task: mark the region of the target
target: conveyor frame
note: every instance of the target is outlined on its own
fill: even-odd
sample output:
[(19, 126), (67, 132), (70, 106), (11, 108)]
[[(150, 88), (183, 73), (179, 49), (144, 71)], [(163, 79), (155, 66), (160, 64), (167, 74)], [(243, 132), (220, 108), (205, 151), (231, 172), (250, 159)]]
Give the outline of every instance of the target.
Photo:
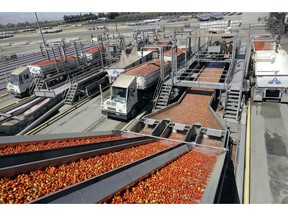
[(68, 155), (73, 154), (99, 149), (127, 144), (137, 141), (144, 141), (149, 139), (151, 142), (151, 138), (147, 137), (134, 137), (136, 138), (132, 138), (115, 140), (100, 142), (85, 144), (70, 146), (51, 149), (34, 151), (28, 152), (17, 153), (13, 154), (3, 155), (0, 156), (0, 177), (1, 175), (1, 170), (8, 167), (13, 166), (18, 166), (22, 164), (40, 161)]
[(155, 154), (139, 160), (111, 171), (82, 182), (80, 183), (52, 194), (36, 200), (35, 200), (30, 203), (97, 203), (109, 198), (115, 193), (120, 191), (128, 186), (133, 184), (149, 175), (152, 172), (162, 167), (176, 158), (188, 151), (190, 147), (184, 144), (182, 144), (165, 150)]

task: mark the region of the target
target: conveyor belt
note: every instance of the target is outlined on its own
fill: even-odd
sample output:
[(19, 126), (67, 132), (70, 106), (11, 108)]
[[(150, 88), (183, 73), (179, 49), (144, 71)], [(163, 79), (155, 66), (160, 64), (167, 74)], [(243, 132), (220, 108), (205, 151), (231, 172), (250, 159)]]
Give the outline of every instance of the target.
[(125, 139), (126, 137), (119, 135), (116, 130), (117, 135), (110, 131), (108, 132), (103, 132), (100, 134), (94, 134), (91, 136), (82, 136), (85, 134), (80, 134), (80, 138), (75, 134), (69, 138), (65, 137), (68, 134), (64, 134), (63, 138), (59, 137), (57, 138), (55, 134), (53, 134), (53, 139), (45, 139), (45, 135), (41, 135), (42, 139), (40, 141), (38, 135), (37, 140), (34, 140), (34, 136), (30, 136), (26, 140), (27, 136), (23, 137), (17, 136), (18, 140), (15, 139), (15, 137), (6, 137), (5, 136), (6, 140), (2, 139), (4, 141), (0, 145), (0, 155), (7, 155), (20, 153), (27, 152), (47, 150), (56, 148), (60, 148), (72, 146), (88, 144), (97, 143), (116, 140)]
[[(169, 164), (128, 190), (118, 196), (114, 196), (109, 202), (116, 203), (137, 203), (139, 204), (150, 203), (148, 204), (157, 203), (167, 204), (178, 203), (199, 203), (203, 198), (203, 203), (214, 203), (214, 199), (219, 182), (219, 179), (223, 164), (223, 160), (225, 157), (225, 153), (219, 155), (211, 154), (207, 154), (197, 150), (197, 148), (191, 151)], [(208, 196), (203, 194), (207, 188), (209, 191)]]
[(9, 155), (4, 155), (0, 157), (0, 177), (12, 177), (18, 174), (22, 173), (26, 173), (37, 169), (41, 169), (49, 165), (54, 166), (64, 163), (68, 163), (82, 158), (92, 157), (101, 154), (105, 154), (114, 151), (116, 151), (151, 142), (155, 140), (148, 137), (137, 137), (135, 138), (117, 140), (91, 144), (74, 146), (54, 149), (37, 151), (31, 152), (21, 153)]
[[(60, 157), (35, 163), (31, 163), (25, 164), (27, 170), (37, 169), (37, 170), (24, 174), (20, 174), (12, 178), (5, 177), (0, 179), (0, 185), (2, 185), (2, 189), (0, 192), (0, 203), (25, 203), (46, 195), (68, 187), (81, 182), (100, 175), (104, 173), (108, 173), (113, 170), (122, 166), (146, 157), (169, 148), (167, 145), (160, 144), (159, 142), (151, 142), (147, 144), (148, 140), (144, 141), (136, 141), (133, 143), (123, 146), (110, 147), (98, 150), (87, 151), (83, 153), (69, 155), (68, 157)], [(58, 164), (63, 164), (59, 166), (54, 166)], [(19, 167), (13, 167), (16, 168), (19, 170)]]
[(57, 192), (53, 194), (47, 196), (31, 202), (34, 203), (97, 203), (112, 196), (116, 192), (135, 182), (144, 177), (155, 170), (158, 169), (177, 157), (181, 155), (189, 150), (188, 146), (184, 144), (176, 146), (139, 160), (104, 174), (93, 178), (81, 183)]
[[(146, 116), (149, 118), (160, 120), (165, 119), (170, 119), (172, 122), (191, 125), (192, 124), (199, 122), (205, 127), (219, 129), (221, 129), (221, 127), (216, 120), (209, 109), (209, 103), (211, 100), (213, 92), (211, 89), (199, 88), (190, 88), (186, 91), (185, 95), (180, 98), (178, 104), (171, 105), (164, 109)], [(221, 81), (221, 77), (224, 71), (224, 67), (223, 63), (212, 62), (207, 65), (198, 75), (195, 82), (209, 82), (216, 83)]]
[(202, 124), (205, 127), (219, 129), (221, 129), (221, 127), (214, 118), (210, 111), (208, 107), (211, 99), (212, 92), (190, 89), (188, 89), (183, 99), (179, 104), (168, 109), (164, 110), (157, 112), (153, 115), (148, 115), (147, 118), (150, 118), (160, 120), (169, 118), (172, 122), (191, 125), (198, 122)]

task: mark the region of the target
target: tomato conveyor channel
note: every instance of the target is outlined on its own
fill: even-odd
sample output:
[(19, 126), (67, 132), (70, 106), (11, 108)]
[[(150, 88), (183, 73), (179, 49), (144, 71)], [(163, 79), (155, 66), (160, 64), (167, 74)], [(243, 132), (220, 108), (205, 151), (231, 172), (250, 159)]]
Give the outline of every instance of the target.
[[(1, 203), (26, 203), (55, 191), (69, 186), (73, 183), (77, 183), (93, 176), (101, 174), (130, 162), (155, 153), (169, 147), (155, 142), (155, 140), (148, 137), (138, 137), (130, 138), (122, 137), (121, 139), (95, 143), (43, 150), (11, 154), (4, 155), (0, 156), (1, 166), (0, 172), (1, 180)], [(85, 168), (85, 170), (80, 170)]]

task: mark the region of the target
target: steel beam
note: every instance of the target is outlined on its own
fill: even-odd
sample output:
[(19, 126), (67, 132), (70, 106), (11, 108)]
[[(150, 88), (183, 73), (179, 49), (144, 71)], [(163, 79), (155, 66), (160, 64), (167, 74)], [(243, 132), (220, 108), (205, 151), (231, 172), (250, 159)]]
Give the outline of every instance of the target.
[(221, 83), (206, 82), (192, 81), (187, 81), (183, 80), (179, 81), (179, 80), (173, 84), (176, 86), (185, 87), (193, 87), (202, 88), (219, 89), (226, 89), (228, 85), (229, 84)]
[(222, 33), (216, 34), (208, 33), (205, 33), (201, 34), (194, 34), (186, 36), (189, 38), (190, 37), (194, 38), (205, 37), (228, 37), (226, 36), (232, 37), (237, 36), (237, 33)]
[(23, 136), (5, 136), (1, 137), (0, 142), (0, 147), (3, 146), (11, 146), (16, 145), (22, 143), (42, 141), (54, 141), (60, 139), (65, 139), (80, 138), (84, 138), (97, 136), (114, 135), (120, 135), (121, 133), (122, 132), (116, 130), (113, 130), (109, 131), (89, 132), (82, 133), (84, 132), (79, 133), (75, 133), (47, 134)]

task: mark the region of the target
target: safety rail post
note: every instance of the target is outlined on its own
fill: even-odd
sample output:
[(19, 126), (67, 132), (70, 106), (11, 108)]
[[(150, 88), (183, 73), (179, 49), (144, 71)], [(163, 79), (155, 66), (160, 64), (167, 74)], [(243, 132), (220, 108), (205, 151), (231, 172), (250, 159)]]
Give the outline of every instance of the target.
[(83, 45), (80, 41), (80, 44), (82, 55), (83, 56), (85, 65), (87, 64), (87, 57), (84, 52)]
[(51, 47), (51, 51), (53, 56), (54, 63), (56, 71), (59, 73), (59, 69), (57, 65), (55, 53), (53, 47)]
[[(58, 47), (58, 51), (60, 56), (62, 67), (65, 73), (66, 73), (65, 67), (66, 69), (65, 65), (67, 61), (67, 59), (65, 55), (64, 54), (64, 53), (62, 53), (60, 48), (60, 44), (58, 44), (57, 47)], [(65, 60), (65, 64), (64, 61), (63, 60)], [(62, 51), (64, 52), (64, 50)]]

